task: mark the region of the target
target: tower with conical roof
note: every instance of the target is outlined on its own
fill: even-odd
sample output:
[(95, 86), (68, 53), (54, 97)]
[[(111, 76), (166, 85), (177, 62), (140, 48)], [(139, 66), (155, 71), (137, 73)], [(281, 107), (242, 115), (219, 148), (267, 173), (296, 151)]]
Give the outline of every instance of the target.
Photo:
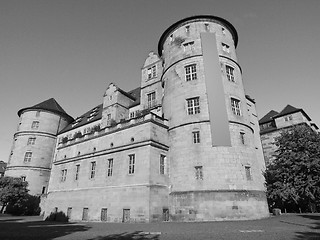
[(15, 133), (7, 167), (6, 176), (19, 177), (28, 182), (29, 193), (33, 195), (38, 195), (46, 193), (48, 183), (50, 174), (51, 164), (55, 147), (57, 133), (69, 124), (74, 119), (67, 114), (54, 98), (52, 98), (30, 107), (24, 108), (18, 111), (19, 121), (16, 133)]

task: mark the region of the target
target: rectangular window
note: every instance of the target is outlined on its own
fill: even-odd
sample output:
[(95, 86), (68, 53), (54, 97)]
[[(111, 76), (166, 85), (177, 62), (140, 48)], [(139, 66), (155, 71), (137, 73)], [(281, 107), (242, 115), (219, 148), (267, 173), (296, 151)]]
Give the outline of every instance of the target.
[(129, 154), (129, 174), (134, 174), (135, 170), (135, 154), (131, 154), (130, 156)]
[(185, 77), (186, 81), (196, 80), (197, 78), (196, 64), (192, 64), (192, 65), (185, 66)]
[(252, 180), (251, 167), (247, 166), (245, 166), (246, 179), (248, 180)]
[(33, 121), (31, 127), (33, 129), (38, 129), (39, 127), (39, 121)]
[(109, 176), (107, 177), (112, 176), (113, 170), (113, 159), (108, 159), (108, 167), (107, 176)]
[(194, 45), (194, 41), (190, 42), (188, 42), (183, 44), (184, 50), (185, 52), (188, 51), (192, 50)]
[(107, 208), (102, 208), (101, 211), (101, 221), (107, 221)]
[(40, 111), (37, 111), (36, 113), (36, 117), (39, 117), (40, 115)]
[(130, 114), (130, 118), (134, 118), (135, 116), (135, 112), (131, 112)]
[(34, 145), (35, 143), (36, 138), (34, 137), (30, 137), (28, 140), (27, 145)]
[(24, 162), (30, 162), (32, 157), (32, 152), (26, 152), (24, 158)]
[(67, 169), (63, 169), (61, 172), (61, 182), (62, 182), (66, 181), (67, 171)]
[(222, 43), (222, 50), (225, 52), (230, 53), (230, 49), (229, 45), (228, 45), (224, 43)]
[(240, 139), (242, 144), (245, 144), (245, 133), (244, 132), (240, 132)]
[(166, 156), (161, 154), (160, 157), (160, 174), (162, 175), (166, 173)]
[(96, 169), (96, 162), (91, 162), (90, 171), (90, 179), (93, 179), (95, 177)]
[(187, 99), (187, 107), (188, 115), (191, 115), (200, 113), (200, 108), (199, 97), (195, 97), (197, 98), (193, 98)]
[(148, 80), (153, 78), (156, 77), (156, 65), (153, 66), (147, 69), (148, 79)]
[(241, 116), (240, 104), (240, 100), (233, 98), (231, 98), (231, 107), (233, 114), (240, 116)]
[(192, 132), (193, 138), (193, 143), (200, 143), (200, 131), (194, 131)]
[(67, 210), (67, 216), (69, 220), (71, 217), (72, 211), (72, 207), (68, 207)]
[(23, 182), (27, 181), (26, 180), (26, 176), (21, 176), (22, 183)]
[(42, 189), (42, 194), (45, 194), (46, 188), (44, 185)]
[(151, 108), (155, 106), (156, 104), (155, 105), (156, 101), (155, 102), (156, 98), (156, 93), (154, 92), (152, 92), (148, 94), (147, 95), (148, 108)]
[(76, 165), (75, 179), (76, 180), (80, 179), (79, 178), (80, 166), (80, 164)]
[(234, 77), (234, 68), (230, 66), (226, 65), (226, 72), (228, 80), (232, 82), (235, 82)]
[(198, 180), (203, 180), (203, 167), (201, 166), (196, 166), (195, 169), (195, 178)]

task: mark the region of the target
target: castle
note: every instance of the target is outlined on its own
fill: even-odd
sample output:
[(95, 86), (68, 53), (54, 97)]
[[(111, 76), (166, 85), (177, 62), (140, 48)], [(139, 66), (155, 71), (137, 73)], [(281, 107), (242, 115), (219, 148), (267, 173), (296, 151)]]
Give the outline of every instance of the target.
[(42, 194), (42, 207), (46, 218), (51, 212), (64, 211), (71, 220), (121, 222), (188, 221), (200, 221), (234, 219), (255, 219), (269, 216), (262, 173), (265, 167), (254, 100), (245, 94), (241, 74), (242, 70), (237, 61), (236, 50), (238, 39), (236, 29), (227, 21), (216, 16), (202, 15), (185, 18), (171, 25), (161, 36), (158, 45), (158, 54), (152, 52), (147, 56), (141, 71), (141, 86), (127, 93), (111, 82), (103, 95), (102, 103), (75, 119), (68, 115), (53, 98), (33, 106), (22, 109), (18, 112), (20, 119), (17, 131), (15, 135), (6, 175), (21, 177), (29, 182), (30, 194)]

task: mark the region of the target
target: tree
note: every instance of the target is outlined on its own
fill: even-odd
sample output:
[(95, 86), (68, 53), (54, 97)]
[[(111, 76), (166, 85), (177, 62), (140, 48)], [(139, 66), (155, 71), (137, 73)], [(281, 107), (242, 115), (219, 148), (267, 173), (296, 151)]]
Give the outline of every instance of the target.
[(303, 125), (298, 125), (282, 132), (279, 137), (275, 139), (275, 143), (278, 148), (276, 152), (275, 159), (272, 163), (268, 165), (264, 174), (266, 179), (267, 195), (269, 203), (272, 207), (285, 208), (297, 211), (299, 209), (305, 211), (315, 212), (315, 206), (320, 204), (320, 134), (312, 130), (309, 126)]
[(2, 203), (2, 207), (0, 211), (0, 213), (2, 213), (6, 205), (10, 204), (14, 204), (19, 200), (23, 198), (27, 195), (28, 191), (27, 187), (28, 183), (27, 182), (23, 182), (21, 178), (5, 177), (4, 177), (0, 179), (0, 202)]

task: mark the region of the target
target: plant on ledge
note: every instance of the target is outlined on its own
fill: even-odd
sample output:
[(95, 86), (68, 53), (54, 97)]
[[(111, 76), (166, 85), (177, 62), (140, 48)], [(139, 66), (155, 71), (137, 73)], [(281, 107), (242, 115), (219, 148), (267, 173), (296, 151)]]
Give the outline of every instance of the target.
[(77, 132), (74, 134), (74, 138), (81, 138), (83, 136), (81, 132), (79, 132), (81, 131)]

